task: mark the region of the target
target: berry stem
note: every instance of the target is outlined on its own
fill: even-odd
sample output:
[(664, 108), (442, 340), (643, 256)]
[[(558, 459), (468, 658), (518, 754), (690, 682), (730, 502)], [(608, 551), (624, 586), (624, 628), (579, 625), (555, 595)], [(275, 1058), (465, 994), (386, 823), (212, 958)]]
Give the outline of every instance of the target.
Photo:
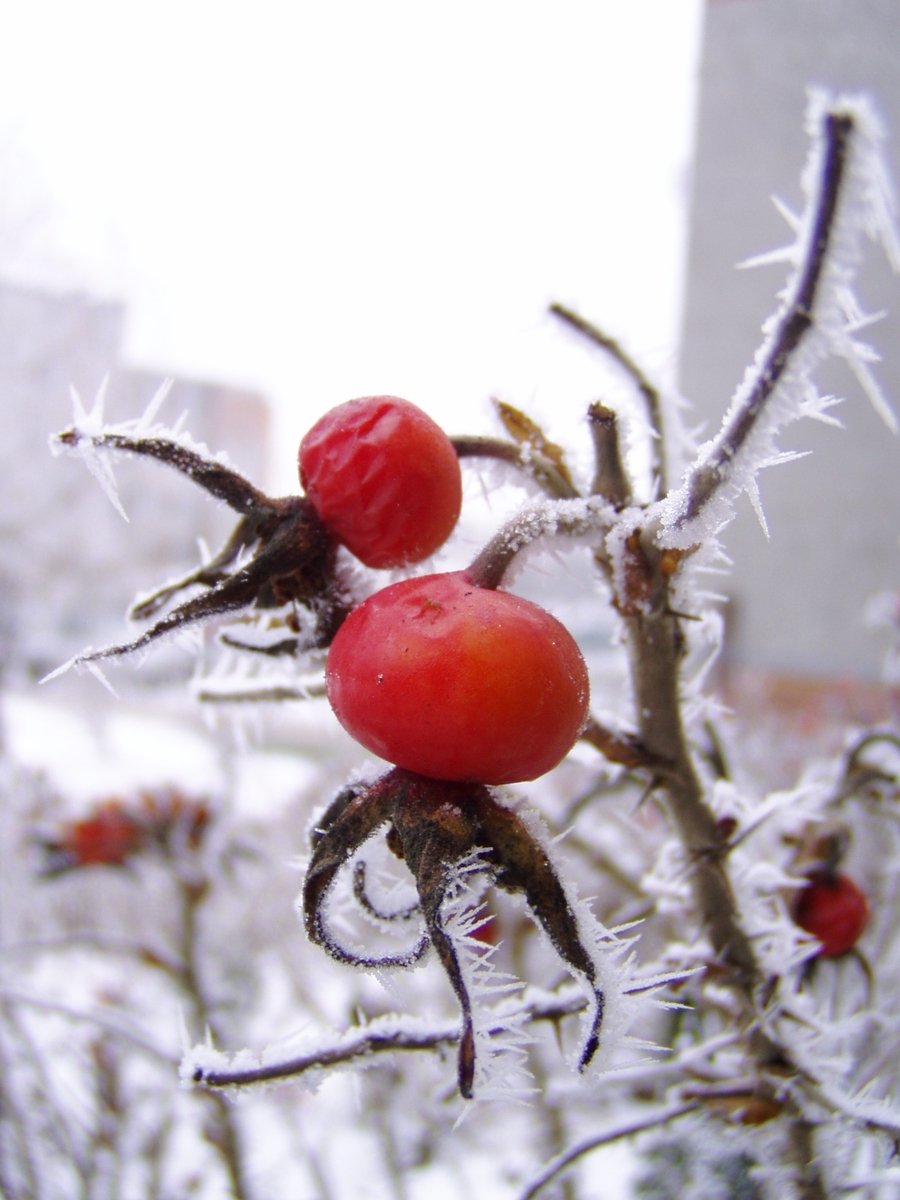
[(574, 537), (593, 534), (599, 542), (612, 525), (613, 516), (607, 503), (600, 498), (592, 500), (562, 500), (550, 503), (543, 502), (524, 509), (498, 531), (485, 546), (465, 573), (475, 586), (494, 589), (501, 586), (507, 573), (518, 555), (541, 538), (552, 536)]
[(553, 462), (532, 446), (526, 448), (514, 442), (487, 436), (460, 436), (450, 439), (459, 458), (484, 457), (508, 463), (532, 477), (550, 497), (557, 499), (573, 499), (578, 497), (578, 491)]

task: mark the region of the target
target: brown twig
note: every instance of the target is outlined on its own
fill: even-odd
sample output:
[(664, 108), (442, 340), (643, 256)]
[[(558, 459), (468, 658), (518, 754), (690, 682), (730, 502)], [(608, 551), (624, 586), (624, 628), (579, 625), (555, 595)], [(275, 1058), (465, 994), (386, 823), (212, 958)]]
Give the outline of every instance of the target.
[(554, 303), (549, 306), (550, 313), (607, 353), (625, 372), (637, 388), (644, 401), (652, 433), (652, 458), (654, 475), (657, 481), (657, 495), (665, 494), (667, 488), (666, 469), (662, 451), (664, 443), (664, 431), (659, 391), (650, 381), (641, 368), (616, 340), (569, 308), (559, 303)]
[(615, 509), (621, 509), (631, 502), (632, 494), (631, 484), (624, 467), (620, 446), (617, 417), (614, 411), (596, 401), (589, 407), (588, 417), (595, 453), (595, 474), (591, 490), (593, 494), (603, 496)]
[(572, 499), (580, 494), (570, 480), (565, 477), (551, 460), (532, 447), (524, 448), (517, 443), (500, 438), (485, 436), (460, 436), (450, 439), (459, 458), (489, 458), (506, 463), (532, 477), (549, 496), (559, 499)]

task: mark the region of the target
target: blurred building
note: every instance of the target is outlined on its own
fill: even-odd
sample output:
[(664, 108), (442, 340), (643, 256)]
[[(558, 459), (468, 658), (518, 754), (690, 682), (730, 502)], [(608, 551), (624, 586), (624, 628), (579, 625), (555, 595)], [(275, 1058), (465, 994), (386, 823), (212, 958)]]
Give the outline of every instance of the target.
[[(50, 456), (49, 436), (72, 423), (71, 385), (88, 405), (108, 374), (106, 416), (111, 423), (140, 416), (164, 379), (163, 374), (124, 366), (120, 350), (126, 312), (120, 304), (96, 301), (78, 293), (56, 294), (0, 283), (0, 458), (4, 482), (0, 521), (0, 643), (5, 667), (15, 673), (43, 673), (88, 644), (100, 644), (129, 635), (123, 617), (134, 596), (190, 569), (198, 560), (198, 537), (217, 547), (237, 519), (176, 472), (152, 461), (123, 457), (115, 468), (121, 499), (131, 523), (125, 523), (79, 460)], [(269, 413), (264, 400), (254, 393), (213, 382), (176, 379), (158, 419), (171, 424), (186, 411), (186, 429), (214, 452), (225, 451), (233, 465), (254, 482), (265, 485)]]
[[(796, 211), (801, 207), (800, 176), (809, 149), (804, 120), (809, 86), (870, 95), (885, 121), (892, 178), (900, 186), (900, 6), (893, 0), (708, 0), (705, 14), (680, 387), (713, 432), (761, 339), (760, 325), (773, 310), (787, 269), (782, 265), (738, 273), (737, 262), (790, 241), (790, 232), (768, 198), (775, 194)], [(838, 412), (844, 432), (811, 421), (792, 426), (783, 437), (783, 447), (814, 451), (807, 459), (764, 472), (759, 482), (772, 540), (767, 541), (747, 501), (723, 538), (735, 568), (722, 587), (729, 594), (730, 660), (785, 674), (877, 679), (889, 642), (888, 632), (865, 619), (874, 596), (900, 592), (900, 438), (892, 437), (843, 363), (830, 363), (817, 375), (821, 391), (846, 397)], [(862, 335), (883, 354), (875, 369), (886, 394), (900, 415), (900, 283), (877, 246), (868, 245), (857, 292), (868, 312), (883, 310), (889, 315)]]

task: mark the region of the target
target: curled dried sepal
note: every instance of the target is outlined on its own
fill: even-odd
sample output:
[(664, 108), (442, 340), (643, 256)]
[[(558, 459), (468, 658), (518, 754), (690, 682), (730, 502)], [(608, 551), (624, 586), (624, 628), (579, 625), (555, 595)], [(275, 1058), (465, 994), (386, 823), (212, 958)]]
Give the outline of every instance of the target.
[(338, 961), (357, 966), (382, 968), (409, 965), (421, 958), (431, 944), (424, 934), (411, 950), (397, 955), (370, 956), (343, 945), (326, 924), (325, 902), (340, 870), (360, 847), (380, 828), (391, 820), (395, 798), (391, 775), (387, 775), (368, 788), (352, 785), (342, 790), (318, 821), (312, 835), (313, 853), (305, 880), (302, 899), (303, 916), (308, 936)]
[[(396, 768), (365, 789), (355, 785), (341, 792), (316, 825), (312, 857), (303, 889), (302, 906), (308, 935), (340, 961), (367, 967), (408, 965), (417, 960), (429, 943), (433, 945), (461, 1006), (463, 1020), (458, 1059), (459, 1090), (466, 1099), (473, 1096), (476, 1074), (476, 1031), (470, 982), (472, 975), (465, 962), (470, 922), (461, 921), (453, 906), (465, 876), (480, 874), (505, 891), (520, 893), (566, 966), (589, 988), (593, 1001), (587, 1036), (578, 1065), (583, 1071), (598, 1048), (605, 1003), (592, 952), (583, 941), (569, 898), (540, 838), (522, 818), (485, 786), (433, 780)], [(389, 846), (404, 860), (414, 876), (427, 934), (406, 954), (374, 958), (347, 948), (330, 932), (325, 919), (325, 901), (341, 869), (370, 836), (386, 824), (390, 827)], [(371, 916), (372, 906), (365, 891), (364, 875), (355, 867), (356, 898)], [(410, 909), (396, 914), (397, 918), (413, 915)], [(376, 911), (379, 920), (392, 918)]]

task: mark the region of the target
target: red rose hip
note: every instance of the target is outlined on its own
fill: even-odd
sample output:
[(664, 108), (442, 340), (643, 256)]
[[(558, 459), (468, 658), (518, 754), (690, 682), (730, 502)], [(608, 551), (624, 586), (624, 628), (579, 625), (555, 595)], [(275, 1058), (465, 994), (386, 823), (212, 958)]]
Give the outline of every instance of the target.
[(839, 872), (831, 873), (820, 871), (812, 874), (807, 885), (800, 891), (795, 902), (794, 919), (799, 926), (816, 937), (821, 944), (818, 954), (823, 957), (839, 957), (853, 948), (866, 926), (869, 913), (866, 897), (853, 880)]
[(461, 473), (454, 447), (442, 429), (418, 407), (398, 397), (376, 396), (351, 400), (327, 412), (301, 440), (298, 458), (300, 480), (311, 504), (330, 533), (366, 565), (377, 568), (397, 567), (421, 561), (441, 546), (457, 523), (461, 505)]
[(589, 684), (585, 663), (577, 644), (562, 624), (540, 607), (511, 593), (474, 586), (463, 571), (404, 580), (377, 592), (351, 613), (334, 639), (327, 659), (326, 678), (329, 700), (340, 722), (363, 746), (400, 767), (436, 779), (497, 784), (533, 779), (554, 767), (573, 746), (588, 716)]

